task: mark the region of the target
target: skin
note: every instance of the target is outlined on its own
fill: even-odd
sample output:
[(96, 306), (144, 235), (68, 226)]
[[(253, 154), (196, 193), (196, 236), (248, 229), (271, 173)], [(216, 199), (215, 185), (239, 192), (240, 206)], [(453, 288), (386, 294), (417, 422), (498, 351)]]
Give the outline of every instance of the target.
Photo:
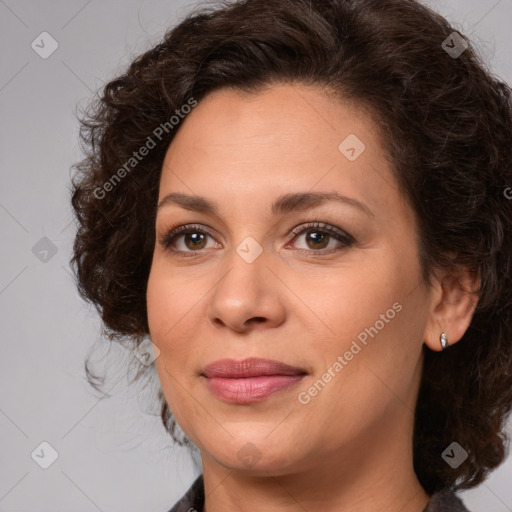
[[(161, 352), (155, 363), (167, 402), (182, 429), (201, 451), (207, 512), (236, 511), (381, 511), (422, 512), (430, 498), (416, 478), (412, 463), (413, 414), (420, 380), (423, 344), (438, 352), (440, 332), (446, 332), (451, 345), (457, 342), (468, 327), (476, 302), (471, 294), (463, 293), (452, 277), (439, 272), (431, 288), (421, 281), (415, 215), (398, 189), (378, 131), (370, 115), (357, 105), (329, 97), (322, 89), (303, 85), (279, 84), (249, 95), (225, 88), (210, 94), (187, 116), (168, 149), (162, 170), (158, 202), (171, 192), (202, 196), (216, 203), (219, 215), (195, 212), (171, 203), (159, 207), (155, 226), (157, 238), (147, 290), (147, 305), (151, 339)], [(199, 375), (206, 365), (224, 357), (240, 360), (249, 357), (268, 358), (306, 369), (308, 374), (296, 385), (253, 404), (225, 403), (211, 393)], [(306, 405), (298, 400), (299, 393), (308, 391), (361, 334), (398, 302), (401, 308), (360, 350)], [(271, 205), (280, 195), (297, 192), (335, 192), (364, 203), (370, 212), (332, 201), (304, 210), (272, 215)], [(199, 248), (181, 233), (174, 241), (175, 253), (159, 244), (171, 225), (198, 224), (210, 233)], [(318, 219), (351, 235), (356, 241), (347, 247), (320, 228), (294, 236), (291, 231)], [(337, 146), (352, 133), (367, 146), (355, 161), (349, 161)], [(235, 250), (249, 236), (257, 241), (263, 252), (249, 264)], [(459, 282), (470, 287), (477, 284), (462, 270)], [(252, 465), (238, 455), (245, 446), (254, 457)], [(322, 246), (309, 235), (319, 232), (326, 237)]]

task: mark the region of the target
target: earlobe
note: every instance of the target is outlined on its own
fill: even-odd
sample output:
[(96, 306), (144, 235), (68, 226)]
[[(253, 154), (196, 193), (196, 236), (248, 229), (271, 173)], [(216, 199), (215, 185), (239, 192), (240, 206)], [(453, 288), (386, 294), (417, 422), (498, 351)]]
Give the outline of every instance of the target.
[(424, 342), (431, 350), (441, 351), (459, 342), (470, 325), (478, 300), (477, 291), (480, 285), (480, 280), (477, 273), (464, 269), (456, 274), (446, 272), (433, 284), (431, 292), (431, 309), (425, 332)]

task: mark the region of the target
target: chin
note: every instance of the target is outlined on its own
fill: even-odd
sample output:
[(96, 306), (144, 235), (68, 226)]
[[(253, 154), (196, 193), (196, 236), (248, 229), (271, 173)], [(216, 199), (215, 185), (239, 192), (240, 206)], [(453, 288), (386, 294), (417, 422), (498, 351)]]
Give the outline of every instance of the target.
[(300, 456), (297, 449), (297, 444), (290, 441), (289, 445), (278, 439), (269, 439), (268, 432), (257, 437), (248, 435), (231, 438), (228, 434), (225, 443), (216, 438), (202, 444), (201, 456), (205, 456), (203, 450), (206, 450), (208, 456), (227, 469), (239, 472), (243, 472), (253, 476), (267, 476), (271, 474), (275, 476), (288, 474), (297, 470)]

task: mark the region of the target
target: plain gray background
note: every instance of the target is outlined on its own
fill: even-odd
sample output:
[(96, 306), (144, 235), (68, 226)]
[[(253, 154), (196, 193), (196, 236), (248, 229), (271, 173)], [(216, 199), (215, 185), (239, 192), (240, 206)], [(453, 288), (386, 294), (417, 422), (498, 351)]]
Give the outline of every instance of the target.
[[(133, 354), (113, 348), (107, 363), (97, 369), (119, 362), (107, 375), (106, 391), (112, 387), (111, 398), (102, 399), (85, 381), (83, 362), (92, 344), (107, 346), (100, 338), (100, 324), (97, 312), (80, 300), (69, 270), (74, 227), (69, 201), (70, 166), (81, 159), (75, 108), (84, 105), (104, 83), (122, 72), (133, 58), (155, 44), (166, 29), (181, 19), (196, 3), (184, 0), (0, 0), (0, 39), (1, 43), (0, 92), (1, 125), (0, 142), (0, 223), (2, 235), (0, 277), (0, 297), (3, 356), (0, 360), (0, 442), (0, 511), (75, 511), (166, 512), (201, 471), (197, 455), (191, 458), (187, 451), (172, 444), (152, 406), (157, 386), (153, 365), (148, 378), (148, 392), (136, 385), (129, 387), (122, 370)], [(434, 0), (426, 2), (455, 24), (455, 28), (470, 36), (492, 69), (512, 84), (511, 36), (512, 0)], [(472, 512), (512, 512), (512, 461), (511, 457), (479, 488), (460, 494)], [(59, 46), (48, 58), (42, 58), (31, 46), (42, 32), (48, 32)], [(38, 465), (50, 461), (51, 449), (41, 443), (48, 442), (59, 456), (46, 470)], [(45, 51), (51, 48), (49, 39), (45, 39)]]

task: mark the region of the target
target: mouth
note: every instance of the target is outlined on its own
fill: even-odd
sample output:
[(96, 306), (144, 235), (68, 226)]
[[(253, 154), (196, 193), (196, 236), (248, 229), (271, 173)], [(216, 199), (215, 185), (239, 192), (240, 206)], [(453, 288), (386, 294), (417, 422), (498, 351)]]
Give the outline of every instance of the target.
[(209, 390), (218, 398), (228, 403), (247, 404), (261, 401), (278, 392), (290, 388), (302, 380), (307, 373), (305, 369), (291, 366), (277, 361), (265, 359), (251, 358), (240, 361), (229, 359), (218, 360), (205, 367), (201, 375)]

